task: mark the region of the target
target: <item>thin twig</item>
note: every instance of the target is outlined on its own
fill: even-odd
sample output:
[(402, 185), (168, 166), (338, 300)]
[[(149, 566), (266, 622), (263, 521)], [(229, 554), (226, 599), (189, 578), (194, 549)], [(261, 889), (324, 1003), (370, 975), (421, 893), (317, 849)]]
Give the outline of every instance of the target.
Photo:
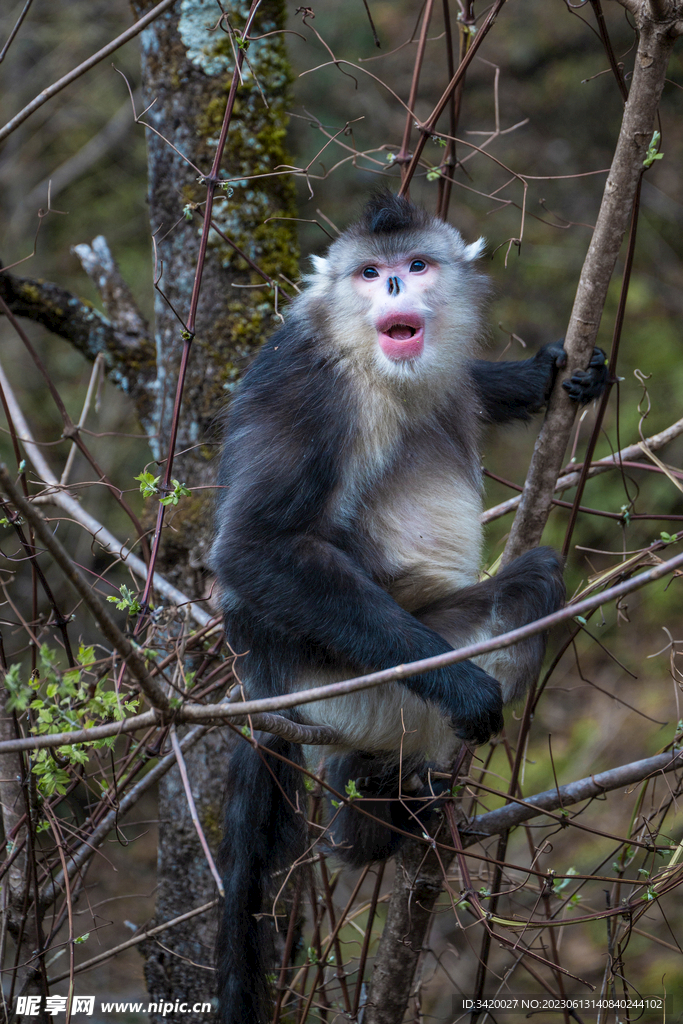
[[(207, 913), (218, 905), (219, 900), (215, 899), (181, 915), (140, 933), (110, 949), (103, 952), (75, 967), (73, 973), (78, 974), (88, 970), (112, 958), (121, 952), (145, 941), (175, 926), (193, 918)], [(50, 985), (56, 984), (69, 977), (69, 971), (50, 979)]]
[(36, 110), (65, 87), (70, 84), (138, 34), (160, 15), (174, 4), (177, 0), (163, 0), (132, 26), (51, 86), (43, 90), (25, 107), (0, 129), (0, 142), (6, 138)]
[(220, 897), (225, 897), (225, 892), (222, 880), (205, 837), (198, 815), (185, 762), (177, 739), (175, 725), (172, 725), (170, 731), (171, 742), (176, 759), (192, 821), (196, 831), (210, 870), (216, 882)]
[[(226, 704), (206, 705), (186, 704), (176, 712), (178, 719), (189, 722), (227, 720), (277, 711), (362, 690), (467, 660), (511, 645), (577, 616), (584, 616), (599, 606), (618, 599), (683, 567), (683, 554), (679, 554), (632, 578), (580, 601), (572, 602), (563, 609), (497, 637), (471, 644), (447, 653), (355, 678), (274, 697)], [(8, 741), (0, 746), (0, 750), (25, 749), (35, 746), (54, 746), (53, 737), (37, 737), (28, 739)], [(152, 720), (143, 715), (116, 724), (123, 732), (152, 724)], [(96, 734), (94, 730), (109, 730), (110, 726), (99, 726), (87, 731), (90, 739), (97, 735), (112, 735), (113, 731)], [(290, 723), (295, 728), (325, 735), (324, 731), (307, 726)], [(5, 470), (0, 468), (0, 482), (4, 482)], [(309, 743), (309, 738), (295, 741)], [(276, 731), (265, 726), (266, 731)], [(138, 725), (126, 725), (128, 721)], [(333, 742), (328, 739), (317, 742)]]
[[(590, 467), (588, 475), (592, 477), (617, 468), (628, 462), (643, 458), (642, 441), (636, 444), (630, 445), (612, 455), (593, 462)], [(649, 450), (657, 450), (683, 433), (683, 417), (664, 430), (646, 439), (644, 443)], [(481, 516), (482, 523), (488, 523), (516, 509), (520, 504), (521, 496), (516, 496), (487, 510)], [(569, 472), (565, 471), (556, 481), (555, 490), (560, 492), (575, 486), (580, 478), (581, 464)]]
[[(121, 560), (133, 573), (143, 579), (147, 579), (148, 569), (144, 561), (118, 539), (65, 490), (61, 490), (59, 481), (50, 468), (32, 435), (13, 390), (0, 363), (0, 388), (3, 392), (20, 440), (29, 460), (33, 465), (39, 478), (51, 488), (56, 488), (49, 495), (51, 503), (60, 508), (91, 533), (92, 537), (105, 549)], [(191, 615), (201, 628), (211, 624), (213, 617), (155, 571), (153, 581), (154, 589), (173, 604), (188, 607)]]

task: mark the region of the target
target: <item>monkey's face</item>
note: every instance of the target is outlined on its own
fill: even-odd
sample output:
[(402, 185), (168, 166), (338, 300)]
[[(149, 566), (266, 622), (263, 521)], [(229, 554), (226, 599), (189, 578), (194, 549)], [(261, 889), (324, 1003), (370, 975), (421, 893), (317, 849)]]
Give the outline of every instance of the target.
[(440, 273), (439, 266), (418, 254), (390, 262), (373, 262), (359, 269), (352, 278), (354, 291), (363, 299), (368, 311), (367, 315), (375, 329), (377, 344), (384, 355), (394, 362), (421, 359), (425, 345), (425, 331), (427, 316), (431, 310), (430, 296), (438, 282)]
[(339, 365), (361, 373), (366, 380), (400, 386), (402, 402), (406, 401), (406, 386), (417, 396), (423, 385), (428, 387), (431, 399), (443, 391), (444, 396), (465, 360), (469, 360), (482, 333), (480, 311), (487, 290), (486, 279), (473, 268), (484, 246), (483, 239), (468, 246), (454, 227), (432, 218), (425, 223), (405, 230), (373, 231), (362, 225), (350, 228), (330, 248), (326, 257), (312, 256), (314, 273), (305, 276), (306, 288), (294, 305), (303, 312), (309, 332)]

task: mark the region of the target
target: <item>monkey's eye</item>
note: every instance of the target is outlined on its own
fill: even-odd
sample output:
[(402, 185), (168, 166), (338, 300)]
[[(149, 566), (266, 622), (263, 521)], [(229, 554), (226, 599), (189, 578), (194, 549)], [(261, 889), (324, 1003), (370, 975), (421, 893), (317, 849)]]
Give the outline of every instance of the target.
[(366, 280), (370, 280), (379, 277), (379, 273), (375, 267), (370, 266), (365, 268), (362, 272), (362, 277)]
[(419, 259), (411, 261), (410, 270), (411, 273), (420, 273), (426, 270), (427, 266), (426, 261)]

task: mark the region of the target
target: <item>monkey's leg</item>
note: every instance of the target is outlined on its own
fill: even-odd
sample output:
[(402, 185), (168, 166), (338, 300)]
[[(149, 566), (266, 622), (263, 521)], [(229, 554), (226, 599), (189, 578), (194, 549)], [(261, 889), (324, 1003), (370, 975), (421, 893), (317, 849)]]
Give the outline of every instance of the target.
[[(437, 804), (441, 786), (429, 781), (429, 766), (425, 759), (425, 751), (441, 767), (447, 766), (458, 742), (444, 715), (399, 684), (390, 684), (329, 703), (340, 719), (355, 715), (358, 721), (358, 740), (377, 752), (386, 743), (385, 753), (356, 752), (333, 756), (328, 763), (328, 782), (342, 795), (350, 782), (363, 799), (337, 809), (330, 832), (338, 854), (354, 867), (390, 857), (401, 847), (405, 833), (416, 834), (429, 826), (429, 820)], [(550, 548), (536, 548), (517, 559), (496, 576), (466, 588), (416, 613), (418, 619), (443, 637), (454, 648), (509, 631), (555, 611), (563, 605), (565, 596), (561, 558)], [(520, 697), (538, 674), (545, 651), (546, 635), (540, 634), (475, 660), (501, 684), (505, 703)], [(384, 736), (376, 735), (372, 723), (384, 722)]]
[[(549, 547), (539, 547), (522, 555), (495, 576), (466, 588), (416, 613), (417, 618), (441, 635), (454, 649), (517, 628), (562, 608), (565, 598), (561, 557)], [(501, 683), (505, 704), (521, 697), (539, 672), (545, 651), (546, 635), (539, 633), (510, 647), (498, 650), (476, 659), (477, 663)]]
[[(389, 683), (362, 691), (301, 705), (297, 710), (304, 722), (331, 727), (343, 738), (337, 749), (388, 753), (400, 751), (406, 758), (419, 753), (440, 764), (445, 762), (457, 743), (452, 719), (445, 713), (445, 708), (431, 701), (427, 688), (420, 692), (421, 676), (407, 686), (406, 681)], [(546, 547), (535, 549), (521, 556), (495, 576), (457, 591), (417, 611), (414, 617), (454, 649), (507, 632), (557, 610), (563, 606), (565, 593), (560, 555)], [(508, 648), (502, 649), (476, 659), (481, 668), (501, 685), (504, 702), (508, 703), (522, 696), (539, 671), (545, 651), (546, 635), (538, 634)], [(354, 671), (352, 666), (343, 666), (301, 672), (296, 688), (315, 687), (350, 677)], [(466, 697), (475, 709), (479, 698), (477, 677), (473, 676)]]
[(396, 853), (405, 840), (405, 832), (415, 836), (428, 829), (442, 791), (447, 784), (430, 780), (428, 767), (423, 757), (412, 755), (399, 762), (397, 753), (379, 755), (358, 751), (345, 755), (337, 755), (327, 761), (327, 781), (338, 794), (353, 793), (351, 804), (341, 805), (333, 812), (329, 830), (336, 854), (353, 867), (359, 867), (373, 861), (384, 860)]

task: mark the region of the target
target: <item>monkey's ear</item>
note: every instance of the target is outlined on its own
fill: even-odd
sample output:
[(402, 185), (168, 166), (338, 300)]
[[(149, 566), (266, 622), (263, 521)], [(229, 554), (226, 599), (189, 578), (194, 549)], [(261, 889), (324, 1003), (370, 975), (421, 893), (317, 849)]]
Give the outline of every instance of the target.
[(486, 238), (480, 237), (477, 241), (465, 247), (464, 256), (465, 260), (472, 261), (478, 259), (482, 254), (486, 246)]
[(311, 255), (310, 258), (313, 265), (314, 269), (317, 274), (326, 274), (328, 267), (328, 261), (326, 258), (316, 255)]

